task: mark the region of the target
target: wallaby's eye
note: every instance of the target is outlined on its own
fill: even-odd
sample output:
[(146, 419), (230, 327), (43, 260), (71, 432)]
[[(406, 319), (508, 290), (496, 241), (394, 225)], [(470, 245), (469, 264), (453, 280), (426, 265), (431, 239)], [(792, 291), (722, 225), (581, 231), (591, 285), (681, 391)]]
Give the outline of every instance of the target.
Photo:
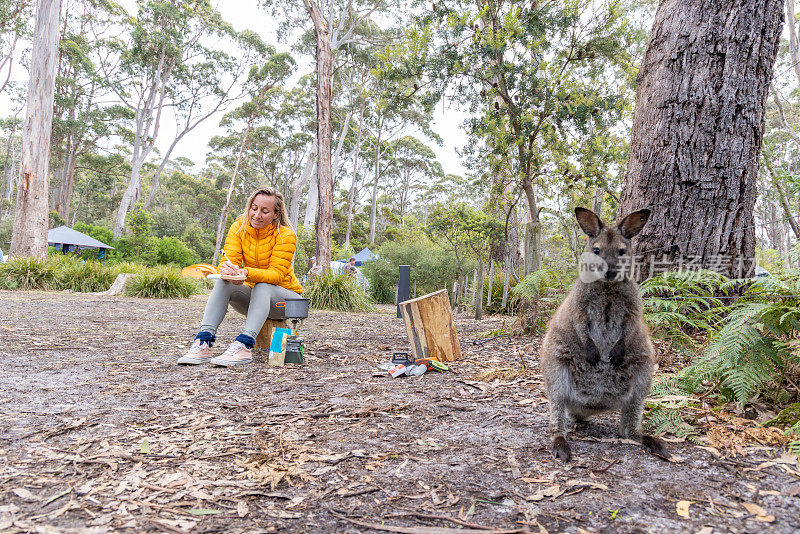
[(599, 254), (600, 252), (600, 248), (598, 247), (594, 247), (592, 251), (595, 254)]
[(621, 256), (625, 255), (626, 251), (624, 248), (620, 248), (622, 249), (619, 249), (619, 255)]

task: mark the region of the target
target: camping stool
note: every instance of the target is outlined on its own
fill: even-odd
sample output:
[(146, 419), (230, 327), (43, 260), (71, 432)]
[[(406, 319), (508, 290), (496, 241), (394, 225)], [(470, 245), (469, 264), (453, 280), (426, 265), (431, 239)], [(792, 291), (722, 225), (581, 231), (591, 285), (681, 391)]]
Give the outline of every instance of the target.
[(254, 348), (269, 350), (275, 328), (289, 328), (285, 318), (285, 301), (275, 302), (275, 306), (280, 312), (281, 318), (277, 318), (278, 312), (273, 317), (273, 311), (270, 309), (270, 316), (268, 316), (257, 337)]
[[(271, 305), (268, 317), (263, 325), (256, 338), (254, 349), (260, 349), (254, 352), (254, 356), (263, 352), (268, 353), (270, 346), (273, 333), (275, 328), (289, 328), (285, 319), (285, 302), (281, 301)], [(245, 316), (247, 315), (247, 309), (242, 303), (231, 301), (230, 306), (237, 312)]]

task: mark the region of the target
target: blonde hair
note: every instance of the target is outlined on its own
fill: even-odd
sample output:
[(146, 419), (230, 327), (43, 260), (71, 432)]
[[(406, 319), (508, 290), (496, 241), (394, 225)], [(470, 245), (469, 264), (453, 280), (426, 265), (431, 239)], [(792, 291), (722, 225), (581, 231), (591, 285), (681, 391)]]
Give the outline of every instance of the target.
[(243, 222), (238, 232), (242, 234), (250, 223), (249, 211), (257, 195), (265, 195), (274, 198), (274, 211), (277, 216), (274, 223), (277, 229), (281, 226), (287, 227), (294, 232), (287, 215), (283, 195), (273, 187), (263, 187), (257, 189), (251, 193), (246, 203), (244, 213), (242, 214)]

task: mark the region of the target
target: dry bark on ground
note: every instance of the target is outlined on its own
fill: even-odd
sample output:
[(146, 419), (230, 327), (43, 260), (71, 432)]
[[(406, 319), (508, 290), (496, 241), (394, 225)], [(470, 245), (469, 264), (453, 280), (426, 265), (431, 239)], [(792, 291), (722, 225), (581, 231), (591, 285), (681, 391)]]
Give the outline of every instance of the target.
[[(538, 338), (500, 338), (477, 345), (471, 343), (480, 333), (500, 329), (505, 318), (456, 319), (465, 357), (448, 373), (398, 379), (372, 375), (375, 365), (409, 346), (402, 323), (387, 306), (372, 314), (313, 312), (301, 329), (307, 345), (307, 365), (270, 368), (261, 361), (243, 368), (177, 367), (174, 360), (190, 343), (202, 312), (206, 296), (185, 300), (151, 300), (46, 292), (0, 292), (3, 374), (0, 383), (0, 530), (50, 532), (269, 532), (273, 531), (358, 532), (544, 532), (683, 532), (795, 532), (800, 526), (797, 513), (800, 473), (797, 458), (721, 424), (716, 425), (742, 439), (731, 451), (672, 442), (671, 449), (680, 462), (664, 462), (617, 438), (614, 417), (605, 417), (573, 434), (575, 459), (568, 467), (556, 462), (548, 452), (547, 409), (537, 365)], [(221, 351), (243, 323), (233, 311), (222, 324), (215, 349)]]

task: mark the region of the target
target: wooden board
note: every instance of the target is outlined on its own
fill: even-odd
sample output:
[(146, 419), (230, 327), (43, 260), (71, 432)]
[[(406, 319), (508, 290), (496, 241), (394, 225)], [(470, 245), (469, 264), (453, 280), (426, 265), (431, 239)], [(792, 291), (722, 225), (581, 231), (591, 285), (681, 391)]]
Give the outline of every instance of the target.
[(411, 344), (411, 348), (415, 359), (424, 358), (435, 358), (444, 362), (454, 361), (461, 358), (461, 351), (446, 289), (400, 303), (399, 306)]
[(289, 328), (285, 320), (277, 320), (267, 319), (261, 329), (256, 339), (255, 348), (269, 350), (273, 333), (275, 328)]

